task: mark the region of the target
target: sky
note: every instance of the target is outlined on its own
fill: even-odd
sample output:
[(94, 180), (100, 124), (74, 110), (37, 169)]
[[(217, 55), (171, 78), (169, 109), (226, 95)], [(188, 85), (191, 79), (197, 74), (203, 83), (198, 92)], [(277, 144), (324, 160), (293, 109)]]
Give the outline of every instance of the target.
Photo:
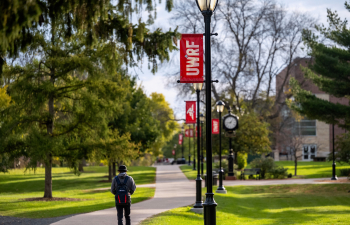
[[(167, 75), (175, 69), (167, 64), (161, 65), (157, 73), (153, 75), (147, 68), (147, 63), (143, 63), (140, 70), (135, 71), (138, 76), (138, 84), (142, 85), (147, 95), (149, 95), (154, 92), (161, 93), (165, 96), (166, 101), (169, 102), (171, 109), (172, 107), (177, 118), (182, 118), (185, 114), (185, 105), (184, 100), (195, 100), (195, 96), (191, 99), (178, 99), (176, 90), (168, 87)], [(344, 7), (345, 0), (292, 0), (294, 1), (286, 0), (279, 0), (278, 2), (293, 11), (297, 11), (310, 14), (312, 16), (318, 19), (320, 23), (327, 24), (327, 8), (330, 8), (333, 12), (335, 9), (342, 18), (347, 18), (350, 14)], [(171, 27), (173, 31), (175, 27), (168, 21), (171, 16), (171, 13), (166, 12), (163, 0), (162, 3), (158, 5), (157, 18), (152, 28), (159, 27), (165, 31), (170, 29)], [(179, 57), (178, 53), (174, 53), (172, 57), (174, 58)]]

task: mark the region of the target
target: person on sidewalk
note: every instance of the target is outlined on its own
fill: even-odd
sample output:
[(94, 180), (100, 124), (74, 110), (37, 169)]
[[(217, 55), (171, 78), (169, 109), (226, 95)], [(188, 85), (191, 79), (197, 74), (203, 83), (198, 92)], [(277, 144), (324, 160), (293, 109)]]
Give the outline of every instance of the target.
[(126, 225), (131, 225), (130, 218), (131, 195), (135, 192), (136, 188), (135, 182), (134, 181), (132, 177), (126, 174), (127, 170), (127, 166), (121, 165), (118, 170), (119, 174), (113, 179), (111, 187), (111, 193), (115, 194), (116, 205), (118, 220), (118, 225), (123, 225), (123, 212), (125, 209), (125, 215)]

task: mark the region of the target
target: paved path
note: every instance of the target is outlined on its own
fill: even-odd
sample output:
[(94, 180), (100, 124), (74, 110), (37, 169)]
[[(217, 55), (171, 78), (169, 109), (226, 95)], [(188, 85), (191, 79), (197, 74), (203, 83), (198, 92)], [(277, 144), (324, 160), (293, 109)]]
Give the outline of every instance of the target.
[[(191, 186), (191, 183), (180, 170), (178, 165), (160, 165), (156, 166), (157, 170), (156, 175), (156, 189), (154, 198), (152, 199), (137, 203), (131, 205), (131, 221), (132, 225), (137, 225), (143, 220), (149, 217), (171, 209), (194, 204), (195, 200), (195, 184)], [(117, 213), (115, 207), (110, 209), (107, 209), (84, 214), (76, 215), (52, 224), (53, 225), (117, 225)]]

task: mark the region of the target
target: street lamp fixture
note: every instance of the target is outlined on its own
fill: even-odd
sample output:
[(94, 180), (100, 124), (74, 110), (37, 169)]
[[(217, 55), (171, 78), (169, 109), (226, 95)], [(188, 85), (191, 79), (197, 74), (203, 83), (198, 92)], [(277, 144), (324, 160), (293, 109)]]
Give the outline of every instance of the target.
[(211, 122), (211, 84), (212, 80), (211, 71), (211, 31), (210, 27), (211, 17), (217, 6), (218, 0), (196, 0), (196, 4), (204, 17), (205, 27), (205, 75), (206, 97), (206, 154), (206, 158), (208, 163), (206, 164), (207, 174), (207, 188), (206, 199), (203, 204), (204, 208), (204, 225), (216, 225), (216, 208), (217, 204), (214, 199), (214, 196), (212, 188), (213, 183), (212, 176), (212, 144), (211, 131), (212, 127)]

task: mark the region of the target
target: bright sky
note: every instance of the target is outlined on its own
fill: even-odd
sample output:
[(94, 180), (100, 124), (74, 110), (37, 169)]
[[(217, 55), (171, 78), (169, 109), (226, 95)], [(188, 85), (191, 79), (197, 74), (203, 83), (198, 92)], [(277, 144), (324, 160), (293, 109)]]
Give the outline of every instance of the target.
[[(175, 69), (165, 65), (161, 66), (158, 72), (154, 76), (147, 68), (147, 62), (142, 65), (142, 72), (137, 71), (139, 79), (138, 83), (142, 85), (149, 96), (153, 92), (162, 93), (171, 106), (174, 110), (178, 119), (184, 117), (185, 105), (184, 100), (195, 100), (195, 96), (193, 96), (193, 99), (177, 99), (177, 90), (167, 87), (166, 81), (167, 83), (166, 74), (170, 73)], [(292, 0), (294, 1), (286, 0), (281, 0), (277, 1), (284, 5), (291, 10), (295, 11), (294, 10), (302, 12), (307, 12), (314, 17), (318, 19), (322, 24), (327, 24), (327, 8), (337, 11), (342, 18), (345, 18), (349, 16), (349, 12), (344, 8), (344, 4), (345, 0)], [(161, 27), (164, 31), (170, 28), (174, 29), (176, 27), (172, 27), (169, 21), (171, 14), (165, 11), (164, 0), (162, 2), (163, 4), (158, 5), (158, 10), (157, 19), (155, 22), (154, 27)], [(179, 57), (178, 54), (173, 57)]]

